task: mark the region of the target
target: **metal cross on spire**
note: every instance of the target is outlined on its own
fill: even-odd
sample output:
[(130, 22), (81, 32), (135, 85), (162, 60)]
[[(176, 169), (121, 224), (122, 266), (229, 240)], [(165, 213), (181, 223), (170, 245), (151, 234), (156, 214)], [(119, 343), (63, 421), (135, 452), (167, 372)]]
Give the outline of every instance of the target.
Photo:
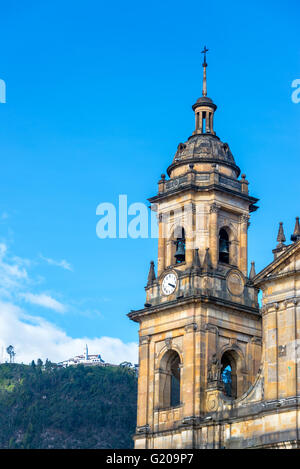
[(207, 46), (204, 46), (204, 50), (200, 53), (203, 53), (204, 54), (204, 58), (203, 67), (206, 67), (207, 66), (206, 57), (206, 53), (210, 50), (205, 47)]
[(206, 58), (206, 53), (210, 50), (205, 47), (207, 46), (204, 46), (204, 50), (200, 53), (203, 53), (204, 54), (203, 71), (203, 85), (202, 94), (204, 97), (207, 96), (207, 90), (206, 73), (206, 69), (207, 65)]

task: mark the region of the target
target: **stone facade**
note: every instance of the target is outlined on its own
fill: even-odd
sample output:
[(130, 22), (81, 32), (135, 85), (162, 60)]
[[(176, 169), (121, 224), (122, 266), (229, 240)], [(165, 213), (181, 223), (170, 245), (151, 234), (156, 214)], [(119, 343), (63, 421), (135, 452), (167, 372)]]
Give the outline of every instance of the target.
[[(157, 215), (159, 228), (157, 276), (152, 261), (146, 288), (146, 303), (143, 309), (129, 313), (130, 319), (139, 323), (139, 365), (137, 426), (135, 440), (135, 448), (220, 448), (297, 447), (299, 440), (298, 428), (300, 423), (298, 409), (300, 378), (299, 340), (300, 322), (299, 292), (300, 288), (300, 242), (297, 237), (289, 247), (280, 242), (274, 253), (275, 260), (256, 276), (253, 265), (248, 276), (247, 237), (250, 216), (257, 208), (257, 199), (249, 195), (247, 177), (242, 176), (227, 143), (222, 143), (213, 130), (215, 104), (206, 96), (199, 99), (194, 106), (196, 129), (186, 143), (179, 144), (172, 163), (167, 170), (169, 180), (163, 174), (158, 184), (158, 194), (149, 200)], [(260, 288), (263, 293), (263, 307), (259, 309), (257, 297)]]

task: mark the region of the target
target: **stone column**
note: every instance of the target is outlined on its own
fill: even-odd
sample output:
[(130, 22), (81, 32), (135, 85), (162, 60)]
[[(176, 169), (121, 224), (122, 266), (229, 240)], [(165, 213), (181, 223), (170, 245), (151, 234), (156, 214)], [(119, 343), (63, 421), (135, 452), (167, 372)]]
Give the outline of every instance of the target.
[(296, 337), (297, 339), (297, 332), (295, 329), (296, 324), (295, 317), (295, 299), (290, 299), (279, 303), (279, 308), (277, 313), (278, 317), (278, 373), (279, 379), (278, 390), (279, 398), (295, 396), (297, 393), (297, 354), (298, 356)]
[(265, 400), (278, 399), (278, 362), (277, 351), (278, 347), (277, 336), (277, 316), (278, 304), (274, 305), (266, 306), (263, 307), (263, 320), (264, 342), (264, 355), (265, 377), (265, 381), (264, 385), (265, 389)]
[(240, 243), (239, 268), (247, 278), (247, 269), (248, 271), (247, 264), (247, 235), (249, 220), (249, 215), (243, 214), (240, 218)]
[(219, 330), (217, 326), (208, 323), (205, 325), (206, 335), (206, 367), (208, 366), (208, 362), (214, 354), (218, 352), (219, 343), (218, 345), (219, 339)]
[[(296, 375), (296, 382), (297, 390), (296, 394), (300, 396), (300, 300), (295, 298), (294, 301), (294, 306), (295, 328), (295, 346), (296, 352), (295, 350), (297, 360)], [(299, 427), (300, 429), (300, 424)]]
[(201, 113), (197, 112), (195, 114), (195, 127), (196, 133), (199, 129), (200, 125), (200, 114)]
[(203, 112), (201, 112), (203, 111), (199, 112), (199, 127), (200, 133), (203, 133)]
[(187, 265), (191, 265), (193, 261), (194, 250), (195, 234), (194, 229), (195, 231), (195, 217), (196, 209), (194, 204), (192, 203), (191, 203), (185, 206), (185, 221), (184, 225), (187, 227), (186, 234), (186, 244), (185, 261)]
[(183, 417), (193, 417), (195, 410), (194, 403), (195, 405), (195, 332), (198, 326), (194, 323), (190, 323), (185, 326), (184, 345), (184, 358), (182, 378), (182, 401), (184, 404), (183, 413)]
[(210, 252), (213, 268), (217, 268), (218, 260), (218, 253), (219, 249), (218, 244), (218, 215), (219, 209), (217, 205), (216, 204), (212, 204), (210, 208), (210, 230), (209, 228), (210, 234)]
[(206, 130), (205, 128), (206, 133), (209, 133), (210, 131), (210, 112), (208, 111), (206, 111)]
[(262, 339), (259, 337), (252, 337), (252, 338), (249, 345), (249, 353), (247, 352), (248, 358), (249, 356), (248, 363), (248, 369), (250, 373), (251, 377), (251, 382), (254, 382), (255, 379), (261, 362), (262, 344)]
[(149, 352), (150, 336), (140, 336), (139, 353), (139, 366), (138, 389), (138, 394), (137, 417), (137, 427), (145, 427), (148, 423), (148, 404), (149, 396), (148, 398), (149, 390)]
[(158, 221), (159, 225), (158, 230), (158, 257), (157, 270), (157, 274), (158, 278), (165, 268), (165, 247), (166, 243), (165, 236), (165, 228), (162, 214), (158, 214)]
[(213, 131), (214, 125), (214, 113), (212, 112), (210, 116), (210, 129), (212, 134), (215, 134), (214, 129)]

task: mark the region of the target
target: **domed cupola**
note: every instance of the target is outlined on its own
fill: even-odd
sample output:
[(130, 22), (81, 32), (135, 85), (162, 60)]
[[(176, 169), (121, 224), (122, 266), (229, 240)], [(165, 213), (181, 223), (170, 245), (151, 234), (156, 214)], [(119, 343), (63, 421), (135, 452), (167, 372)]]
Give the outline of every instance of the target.
[(211, 99), (207, 97), (207, 87), (206, 70), (207, 66), (206, 57), (206, 53), (208, 50), (205, 46), (203, 52), (204, 56), (203, 67), (203, 80), (202, 95), (192, 107), (195, 113), (195, 130), (186, 142), (178, 145), (177, 150), (172, 163), (167, 170), (169, 177), (175, 177), (189, 170), (190, 164), (194, 164), (194, 169), (201, 172), (208, 170), (218, 165), (220, 172), (236, 179), (240, 174), (240, 169), (236, 164), (233, 156), (227, 143), (223, 143), (216, 135), (214, 128), (214, 113), (217, 107)]

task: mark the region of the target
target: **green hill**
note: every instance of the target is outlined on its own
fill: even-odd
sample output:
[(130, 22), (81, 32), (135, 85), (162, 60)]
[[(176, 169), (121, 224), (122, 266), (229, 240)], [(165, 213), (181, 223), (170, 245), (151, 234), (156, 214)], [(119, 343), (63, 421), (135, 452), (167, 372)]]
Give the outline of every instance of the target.
[(33, 448), (37, 449), (52, 448), (85, 448), (133, 448), (132, 436), (135, 432), (136, 418), (137, 381), (134, 371), (126, 368), (116, 367), (86, 366), (81, 365), (64, 368), (59, 368), (47, 361), (44, 367), (39, 360), (38, 365), (0, 364), (0, 448)]

